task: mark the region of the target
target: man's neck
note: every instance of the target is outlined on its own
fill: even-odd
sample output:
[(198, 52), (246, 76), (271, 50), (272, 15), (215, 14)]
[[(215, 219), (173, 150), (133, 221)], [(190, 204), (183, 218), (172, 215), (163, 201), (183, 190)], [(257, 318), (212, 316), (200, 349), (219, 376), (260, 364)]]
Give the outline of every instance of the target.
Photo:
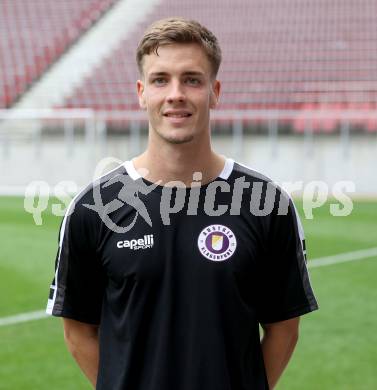
[(161, 186), (172, 181), (178, 181), (182, 182), (188, 187), (192, 185), (194, 172), (201, 172), (202, 176), (200, 180), (201, 184), (205, 184), (217, 178), (223, 169), (225, 162), (225, 158), (215, 153), (210, 147), (210, 143), (193, 146), (188, 143), (179, 145), (169, 144), (161, 145), (157, 148), (150, 144), (145, 152), (133, 160), (135, 169), (145, 168), (148, 173), (144, 178), (152, 182), (157, 182), (161, 180)]

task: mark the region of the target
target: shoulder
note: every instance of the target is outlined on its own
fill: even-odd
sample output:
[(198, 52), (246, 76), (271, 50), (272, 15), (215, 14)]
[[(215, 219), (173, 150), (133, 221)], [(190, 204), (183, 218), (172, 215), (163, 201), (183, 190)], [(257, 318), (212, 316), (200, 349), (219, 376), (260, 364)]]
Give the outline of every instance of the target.
[(248, 166), (243, 164), (236, 161), (234, 161), (233, 164), (233, 174), (239, 177), (244, 176), (244, 177), (249, 179), (250, 180), (256, 180), (266, 182), (273, 182), (273, 180), (259, 171), (255, 170)]
[(129, 176), (123, 163), (112, 170), (101, 176), (95, 179), (87, 185), (80, 191), (76, 195), (71, 202), (70, 208), (80, 208), (85, 205), (92, 202), (100, 201), (104, 204), (111, 199), (115, 192), (116, 196), (116, 191), (123, 186)]
[(66, 210), (66, 211), (63, 221), (63, 226), (67, 224), (85, 224), (100, 223), (100, 215), (107, 204), (116, 198), (121, 188), (123, 188), (124, 184), (127, 181), (128, 175), (123, 163), (109, 172), (95, 179), (82, 189), (74, 196)]
[(284, 207), (286, 209), (294, 207), (293, 201), (290, 195), (277, 183), (273, 179), (262, 173), (248, 166), (235, 161), (233, 163), (233, 169), (229, 179), (233, 182), (235, 187), (244, 183), (245, 192), (254, 197), (255, 201), (259, 196), (263, 202), (268, 201), (272, 202), (274, 204), (274, 208), (279, 207), (281, 212)]

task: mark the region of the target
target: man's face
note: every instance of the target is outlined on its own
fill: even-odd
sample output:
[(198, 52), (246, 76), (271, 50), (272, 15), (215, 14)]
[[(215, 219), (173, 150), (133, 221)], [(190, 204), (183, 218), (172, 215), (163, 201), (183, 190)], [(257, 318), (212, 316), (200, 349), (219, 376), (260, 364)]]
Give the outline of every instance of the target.
[(220, 91), (220, 83), (211, 77), (211, 67), (209, 61), (201, 47), (196, 44), (173, 44), (159, 47), (158, 56), (154, 53), (144, 56), (143, 63), (143, 80), (138, 80), (137, 85), (140, 106), (148, 111), (150, 129), (167, 142), (177, 144), (189, 142), (204, 135), (209, 132), (209, 110), (216, 106)]

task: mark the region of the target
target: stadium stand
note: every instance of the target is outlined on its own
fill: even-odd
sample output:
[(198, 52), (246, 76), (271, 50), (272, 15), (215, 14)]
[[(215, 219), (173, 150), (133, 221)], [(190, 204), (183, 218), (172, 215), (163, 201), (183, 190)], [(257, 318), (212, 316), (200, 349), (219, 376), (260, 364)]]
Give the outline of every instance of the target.
[[(65, 108), (87, 107), (102, 110), (134, 109), (138, 107), (135, 92), (135, 82), (137, 71), (134, 62), (134, 54), (137, 42), (146, 26), (153, 20), (173, 15), (180, 15), (197, 19), (210, 27), (218, 36), (222, 45), (224, 59), (219, 77), (223, 82), (221, 108), (268, 108), (317, 110), (323, 108), (335, 110), (354, 109), (370, 110), (377, 108), (377, 30), (375, 26), (377, 19), (377, 3), (372, 0), (335, 0), (331, 1), (289, 0), (254, 0), (247, 2), (240, 0), (208, 0), (205, 4), (197, 0), (162, 0), (156, 10), (147, 16), (143, 24), (138, 26), (132, 34), (124, 39), (117, 49), (92, 73), (66, 102)], [(331, 132), (338, 124), (335, 120), (312, 124), (316, 128)], [(368, 121), (365, 125), (371, 130), (377, 130), (376, 121)], [(297, 120), (294, 124), (299, 132), (303, 127), (303, 121)]]
[[(122, 39), (121, 44), (96, 67), (66, 100), (62, 108), (89, 108), (108, 111), (139, 108), (135, 93), (135, 81), (138, 76), (134, 58), (138, 40), (146, 26), (154, 20), (173, 15), (179, 15), (199, 20), (213, 30), (219, 38), (223, 49), (223, 62), (219, 77), (223, 83), (220, 109), (298, 109), (308, 112), (322, 109), (340, 111), (357, 109), (366, 112), (377, 109), (377, 2), (373, 0), (319, 0), (314, 2), (310, 0), (208, 0), (204, 3), (199, 0), (161, 0), (154, 10), (146, 14), (143, 22), (138, 24), (132, 33)], [(10, 107), (23, 92), (54, 62), (114, 3), (121, 0), (67, 0), (63, 1), (45, 0), (2, 0), (0, 4), (0, 107)], [(330, 120), (313, 121), (313, 130), (331, 131), (339, 126), (338, 121)], [(354, 120), (351, 125), (364, 127), (371, 131), (377, 130), (376, 120)], [(301, 132), (305, 127), (305, 121), (298, 117), (293, 123), (296, 130)]]
[(67, 0), (63, 1), (49, 0), (1, 0), (0, 6), (0, 108), (6, 108), (11, 107), (18, 97), (36, 80), (87, 30), (118, 0)]

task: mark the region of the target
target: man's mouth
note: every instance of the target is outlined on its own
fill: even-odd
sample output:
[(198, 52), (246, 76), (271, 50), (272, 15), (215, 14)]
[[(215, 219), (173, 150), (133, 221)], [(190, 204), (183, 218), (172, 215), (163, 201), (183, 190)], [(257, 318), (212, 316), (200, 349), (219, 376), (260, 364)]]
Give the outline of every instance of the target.
[(189, 112), (165, 112), (163, 115), (163, 116), (173, 118), (183, 118), (192, 116), (193, 115)]

